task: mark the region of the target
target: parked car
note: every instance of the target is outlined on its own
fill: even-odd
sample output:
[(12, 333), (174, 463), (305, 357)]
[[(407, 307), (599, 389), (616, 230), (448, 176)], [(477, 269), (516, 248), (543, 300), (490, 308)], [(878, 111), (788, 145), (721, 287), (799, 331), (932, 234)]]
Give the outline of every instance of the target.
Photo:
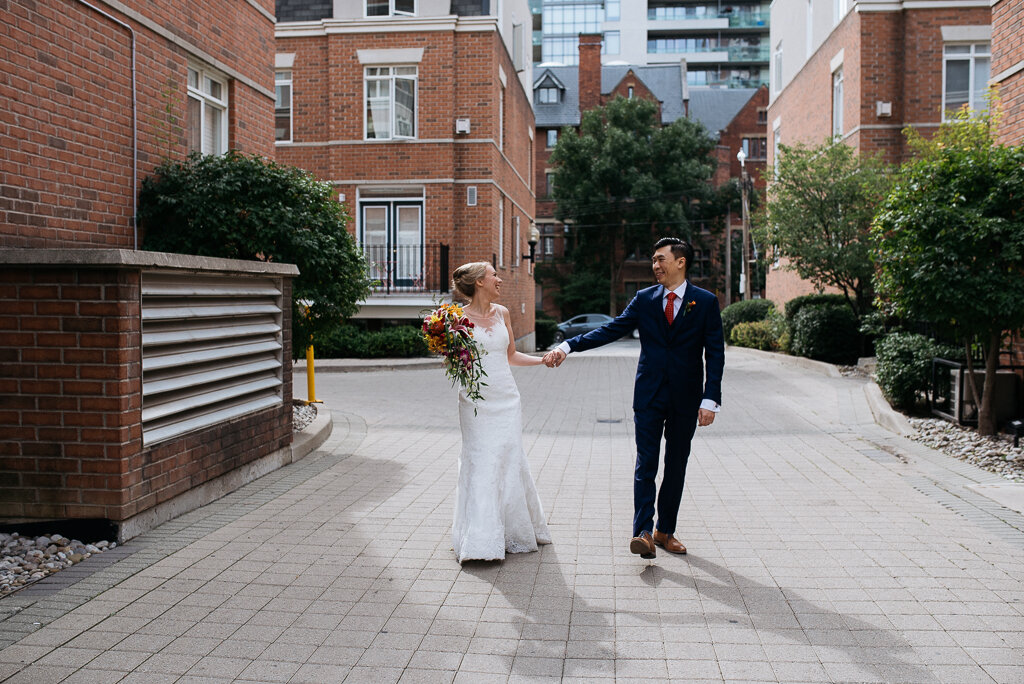
[[(613, 320), (613, 317), (605, 314), (595, 313), (589, 313), (575, 316), (566, 321), (558, 324), (557, 329), (554, 335), (554, 344), (558, 344), (568, 338), (591, 331), (600, 327)], [(632, 336), (634, 339), (638, 337), (637, 331), (634, 330)]]

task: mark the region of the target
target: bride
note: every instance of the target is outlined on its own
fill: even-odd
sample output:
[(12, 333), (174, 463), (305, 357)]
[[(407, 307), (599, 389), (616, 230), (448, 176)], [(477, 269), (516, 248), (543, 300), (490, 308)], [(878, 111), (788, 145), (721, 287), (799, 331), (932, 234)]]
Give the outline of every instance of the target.
[(522, 424), (520, 396), (509, 366), (541, 366), (543, 359), (516, 352), (508, 308), (496, 303), (503, 283), (489, 262), (476, 262), (462, 265), (453, 272), (453, 293), (468, 302), (463, 311), (474, 325), (474, 339), (487, 352), (482, 357), (486, 386), (481, 388), (483, 400), (475, 403), (468, 399), (464, 390), (460, 391), (459, 406), (462, 446), (459, 462), (452, 541), (458, 561), (504, 559), (506, 553), (536, 551), (539, 544), (551, 543), (550, 534), (522, 444)]

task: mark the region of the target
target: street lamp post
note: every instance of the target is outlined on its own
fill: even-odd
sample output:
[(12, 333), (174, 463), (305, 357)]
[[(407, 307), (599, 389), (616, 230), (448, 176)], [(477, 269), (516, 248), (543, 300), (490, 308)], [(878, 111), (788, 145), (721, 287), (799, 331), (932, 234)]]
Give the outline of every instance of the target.
[(737, 154), (737, 158), (741, 165), (741, 186), (742, 256), (740, 282), (740, 290), (743, 300), (751, 300), (751, 289), (749, 279), (749, 209), (748, 196), (750, 180), (745, 168), (746, 153), (741, 148)]

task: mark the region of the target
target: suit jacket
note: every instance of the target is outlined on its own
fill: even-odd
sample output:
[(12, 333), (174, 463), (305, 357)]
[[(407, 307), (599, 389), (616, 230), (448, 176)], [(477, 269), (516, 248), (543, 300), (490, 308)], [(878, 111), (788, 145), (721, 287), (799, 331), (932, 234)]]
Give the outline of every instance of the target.
[(572, 352), (584, 351), (612, 342), (638, 328), (641, 348), (634, 389), (633, 409), (644, 408), (665, 381), (681, 400), (692, 400), (697, 407), (704, 398), (721, 404), (721, 384), (724, 366), (724, 338), (718, 298), (713, 294), (688, 282), (682, 304), (670, 327), (667, 322), (663, 308), (664, 286), (658, 285), (641, 290), (618, 317), (600, 328), (567, 340)]

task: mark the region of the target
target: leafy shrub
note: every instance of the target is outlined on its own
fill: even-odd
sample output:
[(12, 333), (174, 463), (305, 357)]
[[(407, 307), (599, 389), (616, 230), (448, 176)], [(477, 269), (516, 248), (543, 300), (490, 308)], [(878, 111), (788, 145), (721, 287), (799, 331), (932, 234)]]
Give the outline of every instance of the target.
[(427, 356), (428, 352), (420, 329), (412, 326), (400, 326), (385, 328), (377, 332), (369, 331), (353, 325), (344, 325), (330, 332), (324, 341), (314, 346), (317, 358), (397, 358)]
[(742, 322), (735, 325), (732, 330), (730, 340), (734, 345), (768, 351), (775, 349), (777, 344), (775, 332), (772, 324), (768, 321), (754, 321), (750, 322)]
[(139, 197), (138, 217), (144, 233), (144, 249), (225, 258), (293, 263), (301, 272), (292, 282), (292, 315), (294, 348), (300, 353), (312, 335), (318, 345), (324, 335), (358, 310), (358, 303), (370, 293), (363, 255), (346, 229), (347, 217), (343, 205), (335, 200), (332, 186), (299, 169), (279, 164), (256, 155), (246, 155), (233, 151), (223, 155), (191, 155), (183, 161), (166, 161), (144, 180)]
[(844, 295), (838, 294), (811, 294), (796, 297), (786, 302), (784, 309), (785, 313), (785, 317), (791, 326), (800, 310), (806, 306), (810, 306), (831, 305), (836, 306), (841, 305), (849, 307), (848, 301)]
[(537, 317), (535, 320), (535, 334), (536, 346), (538, 350), (546, 349), (553, 343), (555, 334), (557, 330), (557, 321), (544, 317)]
[(861, 346), (858, 320), (849, 306), (845, 302), (841, 305), (827, 305), (803, 306), (793, 320), (791, 346), (794, 354), (830, 363), (843, 364), (855, 363)]
[(731, 334), (733, 327), (739, 323), (761, 321), (765, 320), (769, 311), (774, 308), (774, 303), (770, 300), (756, 299), (737, 302), (724, 308), (721, 313), (724, 335), (726, 340), (731, 340)]
[(774, 349), (788, 354), (791, 350), (791, 337), (790, 326), (782, 312), (774, 308), (769, 311), (765, 321), (770, 330), (774, 340)]
[(931, 377), (932, 359), (936, 357), (947, 358), (959, 358), (958, 350), (935, 342), (927, 336), (913, 333), (897, 332), (877, 340), (875, 344), (877, 359), (876, 377), (878, 384), (884, 395), (894, 407), (904, 409), (913, 409), (919, 398), (927, 392)]

